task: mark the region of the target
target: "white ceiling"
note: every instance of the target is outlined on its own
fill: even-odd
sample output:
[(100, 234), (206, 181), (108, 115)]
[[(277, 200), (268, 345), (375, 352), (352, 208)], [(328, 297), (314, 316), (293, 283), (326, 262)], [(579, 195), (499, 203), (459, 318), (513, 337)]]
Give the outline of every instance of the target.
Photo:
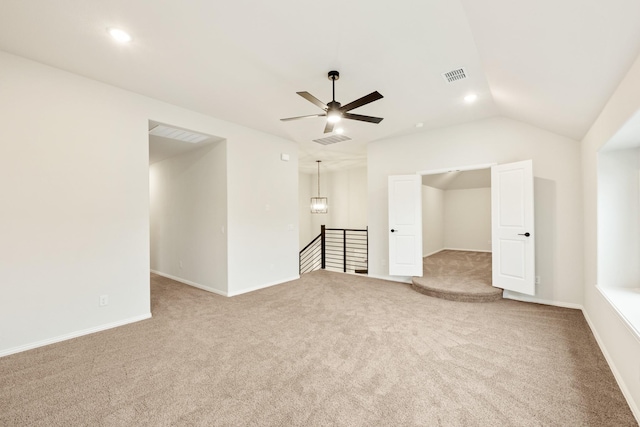
[[(640, 0), (402, 0), (395, 2), (372, 0), (327, 1), (291, 0), (236, 0), (232, 1), (186, 0), (172, 2), (116, 0), (2, 0), (0, 19), (0, 49), (164, 101), (296, 141), (300, 145), (301, 169), (313, 172), (316, 159), (322, 159), (327, 170), (365, 164), (366, 142), (499, 115), (511, 117), (578, 140), (584, 135), (640, 51)], [(324, 147), (311, 141), (323, 137), (323, 118), (281, 123), (280, 118), (319, 113), (320, 109), (294, 93), (306, 90), (324, 102), (331, 100), (331, 84), (325, 74), (334, 68), (342, 74), (336, 85), (336, 99), (344, 104), (376, 90), (385, 97), (352, 112), (385, 118), (379, 125), (345, 120), (345, 134), (353, 140)], [(106, 33), (106, 27), (119, 27), (130, 32), (134, 40), (125, 46), (114, 43)], [(440, 74), (464, 66), (470, 78), (448, 85)], [(474, 105), (466, 105), (462, 99), (471, 90), (480, 96)]]

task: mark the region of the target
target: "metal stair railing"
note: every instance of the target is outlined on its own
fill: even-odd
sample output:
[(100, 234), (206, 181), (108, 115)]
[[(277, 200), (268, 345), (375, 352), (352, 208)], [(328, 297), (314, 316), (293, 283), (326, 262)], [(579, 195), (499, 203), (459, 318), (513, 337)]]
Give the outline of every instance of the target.
[(313, 239), (307, 246), (300, 251), (299, 256), (300, 260), (299, 269), (301, 275), (308, 272), (321, 269), (362, 274), (368, 274), (368, 229), (355, 229), (327, 228), (322, 224), (320, 234)]

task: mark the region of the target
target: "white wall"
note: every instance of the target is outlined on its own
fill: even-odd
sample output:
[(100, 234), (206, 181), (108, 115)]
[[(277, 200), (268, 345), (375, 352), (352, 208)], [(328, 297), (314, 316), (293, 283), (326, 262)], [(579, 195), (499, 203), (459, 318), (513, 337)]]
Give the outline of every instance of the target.
[(331, 196), (330, 203), (332, 207), (330, 214), (330, 226), (338, 228), (347, 228), (364, 229), (367, 225), (367, 169), (363, 167), (336, 171), (330, 173), (330, 178), (328, 189)]
[(151, 270), (221, 294), (227, 294), (227, 249), (226, 233), (222, 232), (227, 227), (226, 160), (226, 142), (223, 141), (150, 165), (150, 248)]
[[(536, 291), (535, 300), (577, 305), (582, 303), (583, 286), (582, 255), (582, 211), (579, 145), (577, 141), (507, 118), (491, 118), (462, 125), (432, 130), (405, 136), (372, 142), (368, 146), (368, 178), (369, 200), (370, 274), (380, 277), (388, 277), (388, 212), (387, 179), (388, 175), (493, 163), (506, 163), (529, 159), (533, 160), (536, 224), (536, 270), (542, 281)], [(409, 280), (409, 278), (394, 278), (398, 280)]]
[[(299, 278), (298, 169), (297, 144), (283, 139), (252, 131), (235, 141), (229, 140), (227, 145), (228, 245), (228, 295), (234, 295)], [(290, 161), (282, 161), (280, 157), (281, 153), (290, 154)]]
[(310, 198), (316, 194), (311, 191), (311, 175), (306, 173), (301, 172), (299, 175), (299, 193), (298, 197), (299, 207), (299, 246), (300, 250), (306, 246), (309, 242), (319, 234), (319, 231), (315, 232), (312, 229), (312, 220), (310, 210)]
[[(321, 167), (320, 178), (320, 196), (328, 198), (329, 208), (327, 214), (310, 214), (310, 198), (318, 195), (317, 174), (299, 174), (307, 177), (301, 178), (301, 185), (308, 185), (308, 189), (300, 190), (301, 201), (299, 205), (301, 220), (301, 228), (308, 220), (309, 228), (308, 233), (301, 229), (300, 242), (301, 248), (320, 233), (320, 228), (323, 224), (330, 228), (341, 228), (364, 229), (368, 226), (367, 217), (367, 167), (355, 168), (326, 172)], [(303, 240), (303, 235), (308, 236), (307, 241)]]
[(422, 206), (423, 224), (422, 229), (423, 251), (423, 257), (442, 250), (445, 246), (444, 239), (444, 191), (433, 187), (422, 185)]
[(626, 149), (611, 151), (601, 151), (598, 156), (598, 284), (602, 286), (625, 287), (640, 287), (640, 213), (639, 204), (640, 188), (639, 184), (640, 154), (640, 149)]
[[(219, 136), (227, 140), (228, 202), (228, 290), (235, 293), (287, 280), (298, 275), (297, 148), (295, 143), (142, 96), (12, 55), (0, 52), (0, 79), (3, 83), (0, 110), (4, 125), (0, 127), (0, 192), (3, 200), (0, 220), (0, 356), (63, 339), (149, 317), (149, 198), (148, 121), (152, 120)], [(271, 203), (274, 208), (267, 216), (256, 204)], [(109, 306), (98, 307), (99, 295), (109, 295)], [(279, 161), (281, 151), (287, 151), (293, 159), (286, 164)]]
[(584, 300), (585, 312), (592, 328), (611, 365), (615, 375), (637, 418), (640, 419), (640, 341), (596, 287), (598, 278), (597, 269), (598, 264), (597, 217), (598, 212), (597, 203), (598, 193), (597, 189), (598, 151), (636, 112), (640, 111), (640, 56), (635, 62), (585, 137), (582, 141), (582, 167), (584, 210), (584, 225), (583, 229), (584, 239)]
[(449, 249), (477, 251), (491, 251), (491, 208), (491, 188), (478, 188), (476, 189), (449, 189), (444, 192), (444, 246)]

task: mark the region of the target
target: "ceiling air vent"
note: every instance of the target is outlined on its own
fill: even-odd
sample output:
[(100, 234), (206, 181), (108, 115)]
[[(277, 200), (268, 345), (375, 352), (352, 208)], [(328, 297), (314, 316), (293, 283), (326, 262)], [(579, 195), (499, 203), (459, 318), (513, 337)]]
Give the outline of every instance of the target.
[(163, 125), (158, 125), (149, 131), (149, 134), (163, 137), (192, 143), (198, 143), (203, 141), (209, 138), (209, 136), (196, 133)]
[(352, 139), (348, 137), (343, 135), (335, 135), (329, 137), (313, 140), (313, 141), (322, 145), (327, 145), (350, 140)]
[(465, 68), (460, 68), (442, 74), (443, 77), (447, 83), (452, 83), (456, 81), (462, 80), (467, 78), (467, 74)]

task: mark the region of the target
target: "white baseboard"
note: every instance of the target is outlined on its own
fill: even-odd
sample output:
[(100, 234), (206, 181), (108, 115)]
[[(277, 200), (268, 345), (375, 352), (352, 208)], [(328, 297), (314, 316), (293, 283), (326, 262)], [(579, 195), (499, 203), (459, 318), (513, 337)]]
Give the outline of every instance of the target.
[(398, 276), (379, 275), (368, 273), (367, 277), (378, 279), (395, 282), (402, 283), (408, 283), (408, 284), (412, 283), (412, 277)]
[(428, 257), (432, 255), (434, 255), (440, 252), (445, 250), (444, 248), (442, 249), (440, 249), (423, 255), (423, 258)]
[(153, 273), (172, 280), (206, 291), (220, 295), (225, 296), (232, 296), (227, 294), (227, 292), (222, 291), (205, 286), (179, 277), (168, 274), (155, 270), (151, 269), (150, 271)]
[(612, 358), (604, 345), (604, 344), (588, 315), (588, 314), (584, 308), (582, 310), (584, 316), (591, 331), (613, 374), (615, 379), (623, 394), (637, 422), (640, 424), (640, 410), (633, 398), (622, 376), (619, 372), (614, 363)]
[(300, 279), (299, 274), (290, 278), (268, 283), (234, 292), (229, 292), (227, 296), (231, 297), (251, 292), (270, 287), (274, 286), (288, 282)]
[(171, 275), (155, 270), (149, 270), (153, 273), (176, 281), (193, 287), (227, 297), (231, 297), (278, 285), (280, 284), (299, 279), (299, 275), (281, 280), (264, 284), (234, 292), (225, 292), (215, 289), (175, 276)]
[(583, 306), (579, 304), (563, 302), (561, 301), (547, 300), (520, 294), (514, 293), (506, 290), (502, 293), (504, 298), (523, 302), (535, 303), (540, 304), (561, 307), (566, 308), (583, 310)]
[(3, 350), (0, 350), (0, 357), (2, 357), (45, 346), (59, 342), (106, 330), (147, 319), (152, 317), (151, 313), (146, 314), (106, 324), (91, 328), (81, 330), (47, 339), (24, 345)]
[(473, 249), (455, 248), (445, 248), (441, 250), (461, 251), (471, 252), (475, 252), (492, 253), (492, 250), (485, 250)]

